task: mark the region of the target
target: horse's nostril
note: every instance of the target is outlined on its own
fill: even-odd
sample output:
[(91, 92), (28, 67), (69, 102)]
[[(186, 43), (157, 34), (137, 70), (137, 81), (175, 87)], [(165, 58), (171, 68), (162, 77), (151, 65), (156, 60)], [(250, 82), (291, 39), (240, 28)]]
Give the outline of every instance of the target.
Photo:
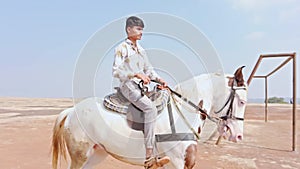
[(241, 141), (242, 140), (242, 136), (240, 135), (239, 135), (236, 137), (238, 138), (236, 139)]

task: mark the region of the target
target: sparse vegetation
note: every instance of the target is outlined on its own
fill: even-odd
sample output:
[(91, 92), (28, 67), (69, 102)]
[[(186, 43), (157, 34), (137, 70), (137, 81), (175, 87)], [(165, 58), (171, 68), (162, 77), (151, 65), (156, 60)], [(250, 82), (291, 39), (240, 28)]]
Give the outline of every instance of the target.
[(284, 98), (272, 97), (268, 99), (268, 103), (278, 103), (285, 104), (288, 102), (284, 101)]

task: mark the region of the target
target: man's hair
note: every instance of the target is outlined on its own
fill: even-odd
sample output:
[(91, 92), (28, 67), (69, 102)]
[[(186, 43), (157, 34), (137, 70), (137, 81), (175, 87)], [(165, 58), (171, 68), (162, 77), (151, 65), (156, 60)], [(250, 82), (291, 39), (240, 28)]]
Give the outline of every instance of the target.
[(126, 21), (126, 24), (125, 29), (127, 33), (127, 28), (129, 27), (138, 26), (142, 26), (140, 27), (144, 28), (144, 25), (143, 20), (135, 16), (133, 16), (129, 17)]

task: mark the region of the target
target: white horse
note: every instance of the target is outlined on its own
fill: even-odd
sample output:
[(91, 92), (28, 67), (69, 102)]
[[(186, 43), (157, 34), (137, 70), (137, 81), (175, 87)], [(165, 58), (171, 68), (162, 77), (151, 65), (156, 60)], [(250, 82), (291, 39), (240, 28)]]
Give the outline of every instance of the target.
[[(99, 163), (109, 155), (117, 159), (130, 164), (143, 166), (145, 157), (144, 137), (142, 132), (131, 129), (127, 124), (125, 116), (108, 110), (103, 105), (103, 100), (95, 98), (87, 98), (74, 106), (61, 112), (57, 118), (53, 129), (52, 146), (52, 164), (54, 169), (57, 169), (58, 158), (61, 154), (66, 160), (66, 150), (68, 151), (71, 162), (69, 168), (74, 169), (81, 168), (88, 169)], [(182, 94), (192, 102), (197, 103), (201, 102), (208, 115), (218, 113), (217, 123), (220, 136), (227, 136), (230, 141), (236, 142), (243, 139), (243, 121), (245, 108), (247, 100), (247, 86), (243, 79), (242, 67), (235, 72), (234, 77), (229, 78), (218, 74), (204, 74), (179, 84), (175, 88), (177, 92)], [(180, 141), (175, 141), (157, 142), (156, 147), (157, 153), (169, 156), (171, 161), (163, 167), (169, 169), (192, 169), (196, 162), (197, 140), (190, 140)], [(177, 101), (171, 103), (174, 117), (176, 133), (193, 133), (197, 135), (196, 131), (203, 126), (204, 122), (203, 114), (186, 104), (179, 98), (175, 96)], [(167, 134), (172, 132), (169, 122), (168, 110), (165, 108), (156, 119), (156, 134)]]

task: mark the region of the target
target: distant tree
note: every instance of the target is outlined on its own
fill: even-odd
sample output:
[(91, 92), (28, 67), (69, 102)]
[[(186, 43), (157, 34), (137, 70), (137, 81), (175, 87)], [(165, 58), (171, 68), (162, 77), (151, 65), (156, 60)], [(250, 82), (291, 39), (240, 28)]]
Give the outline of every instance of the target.
[(284, 98), (272, 97), (268, 99), (268, 103), (288, 103), (284, 101)]

